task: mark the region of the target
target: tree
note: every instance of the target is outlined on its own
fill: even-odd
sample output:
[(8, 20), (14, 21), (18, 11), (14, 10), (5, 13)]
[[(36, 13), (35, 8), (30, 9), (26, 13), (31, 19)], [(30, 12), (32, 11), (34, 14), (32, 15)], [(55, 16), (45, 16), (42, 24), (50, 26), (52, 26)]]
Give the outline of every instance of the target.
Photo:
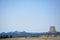
[(12, 38), (12, 35), (10, 35), (10, 38)]
[(7, 34), (5, 38), (8, 38), (8, 36)]

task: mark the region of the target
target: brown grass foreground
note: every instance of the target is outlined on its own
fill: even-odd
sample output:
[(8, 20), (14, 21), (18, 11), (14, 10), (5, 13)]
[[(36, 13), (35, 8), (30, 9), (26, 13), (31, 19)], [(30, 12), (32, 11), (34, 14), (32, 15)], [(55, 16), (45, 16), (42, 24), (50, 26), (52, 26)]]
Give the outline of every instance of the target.
[(60, 38), (48, 38), (44, 37), (46, 38), (34, 37), (23, 38), (25, 37), (21, 38), (12, 38), (0, 39), (1, 40), (60, 40)]

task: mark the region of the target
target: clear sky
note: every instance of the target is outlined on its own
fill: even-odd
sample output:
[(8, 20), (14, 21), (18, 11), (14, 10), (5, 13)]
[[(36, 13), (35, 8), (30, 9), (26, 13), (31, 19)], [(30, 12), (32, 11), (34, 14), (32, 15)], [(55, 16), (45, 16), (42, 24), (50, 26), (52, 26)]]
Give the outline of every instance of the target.
[(15, 30), (22, 32), (20, 31), (33, 32), (48, 32), (51, 25), (55, 26), (57, 31), (60, 31), (60, 0), (0, 0), (0, 32), (6, 32), (17, 31)]

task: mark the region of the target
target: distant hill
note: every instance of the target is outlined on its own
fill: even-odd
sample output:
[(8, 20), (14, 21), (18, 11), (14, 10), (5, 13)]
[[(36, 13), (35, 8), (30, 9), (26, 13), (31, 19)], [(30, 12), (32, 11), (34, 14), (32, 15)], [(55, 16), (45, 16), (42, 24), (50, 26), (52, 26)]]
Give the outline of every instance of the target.
[(3, 36), (9, 35), (8, 36), (8, 37), (12, 36), (13, 37), (35, 37), (41, 36), (45, 35), (43, 36), (55, 35), (57, 36), (58, 34), (60, 37), (60, 32), (52, 33), (45, 32), (43, 33), (34, 33), (22, 32), (14, 31), (16, 32), (10, 32), (6, 33), (4, 32), (0, 33), (0, 37)]

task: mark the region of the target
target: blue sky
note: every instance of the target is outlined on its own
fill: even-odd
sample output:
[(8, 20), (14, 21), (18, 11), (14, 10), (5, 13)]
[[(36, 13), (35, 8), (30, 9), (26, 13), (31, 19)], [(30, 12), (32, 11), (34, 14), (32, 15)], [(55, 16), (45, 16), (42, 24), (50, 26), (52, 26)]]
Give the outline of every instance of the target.
[(57, 31), (60, 31), (60, 0), (0, 0), (0, 32), (6, 32), (17, 31), (15, 30), (22, 32), (20, 31), (33, 32), (48, 32), (51, 25), (52, 27), (52, 25), (55, 26)]

